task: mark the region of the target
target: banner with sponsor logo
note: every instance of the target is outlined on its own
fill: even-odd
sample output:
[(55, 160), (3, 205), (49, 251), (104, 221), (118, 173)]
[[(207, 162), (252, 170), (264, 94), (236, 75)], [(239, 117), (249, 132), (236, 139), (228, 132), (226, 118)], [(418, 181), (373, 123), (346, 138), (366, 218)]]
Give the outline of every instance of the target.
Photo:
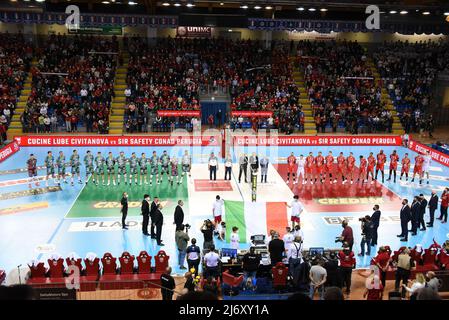
[(192, 37), (209, 38), (212, 36), (212, 32), (213, 28), (211, 27), (190, 27), (192, 26), (187, 27), (183, 26), (178, 26), (176, 30), (176, 33), (178, 37)]
[(183, 111), (171, 110), (158, 110), (157, 113), (158, 116), (165, 117), (200, 117), (200, 111), (198, 110), (187, 110)]
[(400, 136), (287, 136), (269, 137), (257, 136), (253, 137), (247, 136), (234, 136), (234, 145), (239, 146), (271, 146), (269, 145), (278, 146), (372, 146), (376, 145), (387, 146), (402, 146), (402, 140)]
[(20, 148), (19, 144), (14, 139), (14, 141), (5, 146), (1, 149), (0, 150), (0, 163), (2, 162), (17, 152)]
[(449, 155), (445, 154), (434, 149), (430, 147), (410, 139), (408, 147), (412, 150), (412, 151), (423, 154), (429, 151), (432, 158), (434, 160), (444, 165), (449, 167)]
[(186, 136), (181, 135), (177, 136), (94, 136), (19, 136), (14, 138), (19, 146), (26, 147), (62, 146), (219, 146), (219, 137), (206, 135), (200, 136)]
[(271, 117), (273, 114), (273, 112), (267, 111), (232, 111), (231, 113), (231, 117), (232, 116), (252, 117)]

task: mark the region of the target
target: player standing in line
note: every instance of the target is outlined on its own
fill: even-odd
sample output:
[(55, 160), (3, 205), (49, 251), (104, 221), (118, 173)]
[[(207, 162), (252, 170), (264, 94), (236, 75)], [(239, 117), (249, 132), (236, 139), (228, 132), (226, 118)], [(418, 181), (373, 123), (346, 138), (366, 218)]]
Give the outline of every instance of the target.
[(70, 158), (71, 174), (71, 186), (74, 186), (74, 179), (75, 175), (77, 175), (79, 184), (83, 184), (82, 183), (80, 175), (80, 165), (81, 165), (80, 161), (80, 157), (76, 149), (74, 149), (72, 154)]
[[(189, 155), (187, 150), (185, 150), (185, 152), (183, 156), (181, 161), (182, 163), (182, 172), (181, 176), (180, 183), (182, 183), (184, 175), (187, 173), (189, 178), (190, 176), (191, 178), (191, 166), (192, 160), (190, 155)], [(229, 179), (230, 181), (230, 178)]]
[(422, 182), (423, 174), (422, 166), (423, 168), (424, 159), (422, 155), (420, 154), (418, 154), (415, 158), (415, 162), (414, 166), (413, 175), (411, 182), (413, 183), (415, 178), (415, 176), (417, 173), (420, 179), (419, 183), (421, 186)]
[[(306, 173), (306, 177), (305, 181), (307, 184), (307, 179), (310, 178), (311, 185), (312, 183), (313, 185), (314, 171), (313, 173), (314, 169), (315, 157), (314, 157), (312, 152), (309, 152), (309, 154), (306, 158), (306, 167), (305, 169)], [(315, 181), (316, 183), (316, 178)]]
[(390, 182), (392, 173), (393, 173), (394, 181), (395, 184), (396, 182), (396, 172), (398, 164), (399, 158), (398, 154), (397, 153), (395, 149), (392, 154), (391, 153), (390, 157), (389, 176), (387, 180), (388, 182), (389, 180)]
[(119, 155), (116, 160), (116, 162), (118, 166), (117, 181), (118, 185), (120, 185), (121, 181), (121, 177), (123, 176), (125, 184), (126, 186), (127, 184), (127, 179), (126, 164), (128, 161), (122, 150), (119, 154)]
[(347, 173), (350, 178), (351, 179), (350, 184), (353, 184), (353, 180), (355, 168), (355, 164), (356, 160), (351, 151), (346, 161), (347, 165)]
[(153, 176), (157, 177), (156, 178), (156, 183), (159, 184), (159, 159), (157, 155), (156, 151), (153, 151), (152, 157), (150, 159), (150, 186), (152, 186)]
[(63, 151), (60, 151), (57, 159), (56, 162), (58, 170), (58, 184), (59, 186), (62, 179), (64, 183), (68, 183), (66, 179), (66, 165), (65, 161), (66, 159), (64, 154)]
[[(324, 168), (325, 170), (324, 163), (325, 160), (324, 157), (322, 156), (322, 152), (320, 151), (315, 159), (316, 166), (317, 170), (317, 174), (319, 174), (321, 184), (322, 183), (323, 183)], [(316, 183), (316, 178), (315, 181)]]
[(167, 175), (168, 181), (170, 180), (169, 170), (170, 158), (166, 151), (164, 149), (163, 153), (160, 158), (161, 168), (161, 177), (160, 181), (162, 182), (164, 173), (168, 174)]
[(362, 179), (362, 184), (365, 182), (367, 182), (367, 179), (364, 178), (367, 176), (367, 161), (362, 154), (360, 157), (359, 174), (357, 182), (358, 184)]
[(401, 162), (402, 164), (400, 179), (401, 181), (402, 179), (402, 177), (405, 173), (406, 177), (406, 181), (408, 182), (408, 175), (410, 167), (410, 158), (408, 157), (408, 153), (405, 153), (405, 155)]
[(423, 175), (425, 174), (427, 178), (427, 184), (429, 184), (429, 175), (430, 167), (432, 160), (432, 158), (430, 154), (430, 151), (427, 151), (423, 158), (424, 159), (423, 166)]
[(105, 185), (104, 174), (104, 170), (105, 158), (102, 156), (101, 152), (97, 152), (97, 156), (95, 158), (95, 169), (96, 183), (97, 187), (100, 181), (99, 178), (100, 174), (101, 176), (101, 181), (103, 186)]
[(30, 154), (30, 156), (26, 163), (27, 165), (29, 181), (29, 188), (33, 187), (32, 186), (32, 181), (34, 181), (36, 186), (39, 186), (39, 180), (36, 178), (37, 174), (37, 160), (34, 156), (34, 154)]
[(287, 159), (288, 168), (287, 179), (287, 184), (289, 184), (290, 180), (290, 176), (292, 176), (293, 182), (294, 185), (296, 182), (296, 175), (295, 177), (296, 172), (295, 168), (296, 162), (296, 156), (295, 158), (293, 151)]
[(46, 186), (48, 186), (48, 182), (50, 175), (53, 179), (55, 178), (54, 173), (55, 172), (54, 169), (55, 164), (54, 162), (54, 158), (51, 151), (48, 151), (44, 162), (46, 167)]
[(107, 186), (111, 186), (110, 185), (111, 175), (114, 187), (116, 185), (115, 168), (116, 160), (113, 155), (111, 151), (110, 153), (109, 151), (108, 156), (106, 159), (106, 166), (107, 170), (108, 178)]
[(338, 171), (341, 176), (342, 180), (342, 184), (344, 184), (346, 183), (345, 174), (345, 164), (346, 160), (343, 154), (343, 152), (340, 152), (339, 156), (337, 158), (337, 163)]
[(371, 179), (372, 177), (371, 184), (373, 184), (375, 179), (374, 175), (374, 171), (376, 164), (376, 160), (372, 152), (371, 151), (367, 160), (368, 164), (367, 170), (366, 181), (368, 181), (370, 173), (371, 174)]
[(137, 168), (139, 160), (136, 155), (133, 151), (129, 160), (130, 168), (129, 181), (129, 185), (132, 185), (133, 176), (134, 177), (135, 185), (138, 185), (138, 172)]
[(326, 160), (326, 171), (329, 177), (330, 184), (338, 182), (337, 181), (337, 179), (333, 179), (332, 173), (334, 165), (334, 157), (331, 150), (329, 153), (325, 160)]
[(302, 177), (302, 182), (303, 186), (305, 184), (307, 179), (305, 177), (305, 169), (306, 161), (304, 158), (302, 154), (301, 154), (297, 162), (298, 167), (297, 168), (297, 173), (296, 175), (298, 184), (299, 182), (300, 177)]
[(93, 155), (92, 155), (90, 150), (88, 150), (84, 158), (84, 163), (86, 167), (86, 179), (85, 183), (87, 184), (89, 179), (89, 175), (92, 175), (93, 177), (93, 181), (94, 185), (96, 183), (94, 173), (94, 169), (93, 165), (94, 159)]
[(382, 183), (384, 183), (384, 165), (386, 161), (386, 156), (381, 149), (379, 154), (377, 154), (377, 162), (376, 167), (375, 180), (377, 180), (378, 172), (381, 171), (382, 179)]
[(147, 185), (148, 185), (147, 177), (148, 171), (147, 165), (149, 161), (150, 160), (146, 158), (146, 154), (142, 152), (141, 157), (139, 160), (140, 174), (140, 181), (139, 185), (142, 185), (142, 180), (144, 180), (144, 184)]
[(176, 182), (179, 186), (180, 181), (179, 183), (178, 166), (178, 161), (176, 157), (175, 156), (170, 160), (171, 172), (171, 178), (168, 179), (170, 180), (172, 187), (173, 185), (174, 179), (176, 176)]

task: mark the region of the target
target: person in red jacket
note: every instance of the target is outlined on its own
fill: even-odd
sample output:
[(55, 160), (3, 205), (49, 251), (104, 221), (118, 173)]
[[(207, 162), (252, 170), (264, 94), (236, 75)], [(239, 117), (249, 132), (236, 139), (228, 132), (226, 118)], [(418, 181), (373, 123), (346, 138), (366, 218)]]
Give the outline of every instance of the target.
[[(325, 159), (326, 161), (326, 165), (325, 170), (329, 177), (330, 184), (338, 182), (336, 181), (338, 180), (333, 180), (332, 174), (334, 162), (334, 158), (332, 152), (333, 151), (329, 151), (328, 156), (327, 155)], [(325, 176), (324, 179), (326, 179)]]
[(353, 184), (353, 180), (355, 168), (355, 164), (356, 160), (351, 151), (350, 154), (347, 158), (347, 162), (346, 160), (347, 166), (347, 176), (350, 176), (351, 182), (349, 183)]
[[(312, 152), (310, 152), (308, 156), (306, 158), (306, 167), (305, 165), (306, 181), (310, 178), (310, 181), (312, 185), (313, 183), (314, 176), (315, 158)], [(316, 183), (316, 179), (315, 177), (315, 181)]]
[(408, 157), (408, 153), (405, 153), (404, 157), (402, 160), (402, 166), (401, 171), (400, 180), (402, 180), (402, 177), (405, 173), (406, 179), (407, 182), (408, 180), (408, 175), (410, 168), (410, 158)]
[(386, 280), (386, 275), (389, 265), (391, 261), (391, 254), (387, 249), (385, 246), (381, 246), (379, 249), (377, 256), (372, 259), (372, 264), (377, 266), (379, 269), (379, 277), (382, 284), (385, 288)]
[(396, 172), (398, 164), (399, 158), (398, 154), (397, 153), (395, 149), (392, 154), (391, 153), (390, 157), (389, 176), (387, 180), (388, 181), (392, 180), (391, 179), (392, 174), (393, 172), (394, 182), (395, 184), (396, 182)]
[(287, 184), (289, 184), (290, 180), (290, 176), (292, 176), (293, 181), (294, 185), (296, 181), (296, 156), (295, 158), (293, 151), (290, 156), (287, 159), (288, 168), (287, 179)]
[(414, 166), (413, 175), (411, 182), (413, 183), (415, 178), (415, 175), (418, 174), (420, 180), (419, 182), (420, 186), (422, 184), (423, 172), (423, 167), (424, 159), (422, 155), (420, 154), (418, 154), (415, 158), (415, 162)]
[(441, 220), (442, 220), (442, 223), (446, 223), (447, 221), (448, 212), (449, 200), (449, 188), (445, 188), (441, 196), (440, 215), (441, 216), (436, 219)]
[(384, 165), (386, 161), (386, 156), (383, 152), (383, 150), (380, 150), (380, 152), (377, 156), (377, 163), (376, 167), (375, 180), (377, 180), (378, 173), (380, 170), (382, 177), (382, 183), (384, 183)]
[(354, 254), (351, 250), (349, 246), (344, 246), (342, 250), (338, 253), (338, 258), (340, 262), (339, 270), (340, 272), (343, 287), (344, 286), (346, 286), (346, 294), (348, 295), (350, 294), (351, 284), (352, 271), (356, 264), (356, 260), (354, 256)]
[[(316, 167), (317, 171), (317, 175), (319, 175), (321, 184), (323, 182), (324, 168), (325, 170), (324, 162), (325, 160), (321, 152), (318, 152), (318, 154), (316, 158), (315, 159)], [(315, 182), (317, 182), (317, 180), (315, 177)]]
[(374, 174), (374, 169), (376, 165), (376, 160), (372, 152), (370, 152), (370, 154), (367, 160), (368, 162), (368, 166), (366, 180), (368, 180), (370, 174), (371, 174), (371, 179), (372, 177), (371, 184), (373, 184), (375, 179)]
[(343, 152), (340, 152), (340, 154), (337, 158), (337, 165), (339, 174), (341, 175), (343, 185), (345, 183), (346, 183), (345, 175), (346, 159), (343, 154)]
[(361, 182), (359, 181), (362, 180), (362, 184), (368, 181), (365, 179), (367, 168), (367, 160), (361, 154), (360, 159), (359, 172), (359, 176), (357, 182)]

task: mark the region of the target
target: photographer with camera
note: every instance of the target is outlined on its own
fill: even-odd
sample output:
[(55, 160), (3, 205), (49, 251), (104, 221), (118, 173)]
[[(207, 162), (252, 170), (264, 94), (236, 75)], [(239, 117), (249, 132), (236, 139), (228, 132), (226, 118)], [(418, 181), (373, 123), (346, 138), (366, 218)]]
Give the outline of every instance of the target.
[(206, 221), (205, 219), (201, 228), (201, 232), (202, 232), (204, 237), (203, 248), (209, 250), (214, 244), (213, 238), (214, 226), (211, 220), (207, 219)]
[(186, 259), (187, 249), (187, 245), (190, 238), (187, 232), (190, 227), (191, 226), (187, 224), (185, 225), (181, 224), (180, 226), (177, 226), (177, 229), (175, 233), (175, 240), (178, 250), (178, 264), (179, 268), (183, 270), (187, 269), (184, 265), (185, 257)]
[(352, 252), (352, 249), (354, 241), (353, 232), (352, 228), (348, 225), (348, 221), (347, 220), (343, 220), (342, 223), (343, 230), (342, 234), (338, 237), (336, 238), (335, 242), (342, 242), (343, 246), (347, 245)]
[(361, 253), (358, 254), (358, 256), (364, 256), (365, 254), (365, 244), (367, 248), (366, 252), (368, 256), (370, 256), (371, 248), (371, 243), (373, 232), (373, 226), (370, 215), (366, 215), (365, 217), (360, 218), (362, 234), (361, 233), (362, 238), (361, 243)]

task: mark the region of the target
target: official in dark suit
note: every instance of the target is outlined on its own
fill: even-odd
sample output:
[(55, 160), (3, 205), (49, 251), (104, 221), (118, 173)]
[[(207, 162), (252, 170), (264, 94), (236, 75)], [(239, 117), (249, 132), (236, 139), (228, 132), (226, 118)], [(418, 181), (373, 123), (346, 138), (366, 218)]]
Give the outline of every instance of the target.
[(412, 226), (411, 230), (412, 236), (415, 236), (417, 234), (417, 230), (419, 225), (419, 219), (421, 211), (421, 209), (420, 200), (418, 196), (415, 196), (411, 206), (411, 220)]
[(183, 201), (179, 199), (178, 204), (175, 209), (174, 216), (174, 223), (176, 226), (176, 230), (180, 229), (183, 225), (184, 217), (184, 213), (182, 208), (183, 204)]
[(155, 234), (158, 246), (164, 246), (164, 244), (162, 244), (161, 237), (163, 222), (163, 215), (161, 211), (161, 206), (159, 203), (153, 214), (152, 223), (154, 224), (156, 231), (155, 229)]
[(149, 204), (150, 200), (150, 196), (147, 194), (144, 195), (144, 199), (142, 202), (141, 209), (141, 213), (143, 217), (142, 227), (142, 231), (144, 235), (148, 236), (148, 226), (149, 222), (150, 208)]
[(371, 246), (377, 245), (378, 233), (378, 228), (380, 223), (381, 211), (378, 209), (380, 208), (379, 205), (375, 204), (373, 208), (374, 212), (371, 217), (372, 233)]
[(154, 213), (157, 208), (159, 201), (158, 197), (154, 197), (154, 199), (152, 203), (151, 204), (150, 212), (151, 224), (150, 233), (151, 231), (151, 238), (154, 239), (156, 238), (155, 232), (154, 227), (155, 229), (155, 226), (153, 222)]
[(432, 191), (431, 196), (429, 200), (428, 206), (429, 208), (430, 221), (427, 223), (427, 227), (433, 227), (434, 219), (434, 215), (436, 210), (438, 206), (438, 200), (439, 200), (438, 196), (435, 191)]
[(420, 207), (421, 209), (419, 217), (418, 226), (419, 228), (420, 226), (420, 231), (425, 231), (426, 229), (424, 218), (426, 211), (426, 207), (427, 209), (428, 202), (425, 198), (423, 194), (420, 194)]
[(408, 241), (408, 224), (411, 219), (411, 210), (408, 204), (408, 200), (407, 199), (403, 199), (402, 203), (402, 207), (400, 213), (401, 230), (401, 234), (397, 236), (401, 238), (401, 241)]
[(121, 203), (122, 222), (122, 228), (124, 229), (128, 229), (127, 226), (128, 226), (126, 223), (126, 219), (128, 212), (128, 194), (125, 192), (123, 192), (122, 198), (120, 203)]

